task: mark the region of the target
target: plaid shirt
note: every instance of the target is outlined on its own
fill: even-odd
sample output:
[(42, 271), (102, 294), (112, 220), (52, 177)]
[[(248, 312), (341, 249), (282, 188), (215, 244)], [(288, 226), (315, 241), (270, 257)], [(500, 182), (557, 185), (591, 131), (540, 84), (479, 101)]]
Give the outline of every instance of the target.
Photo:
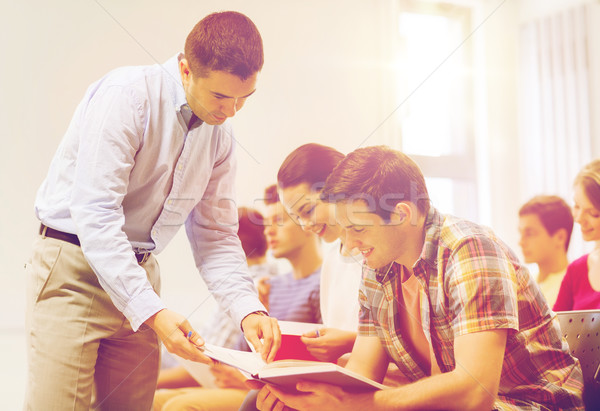
[[(443, 373), (452, 371), (456, 365), (454, 354), (454, 339), (460, 335), (494, 329), (508, 329), (508, 333), (496, 409), (584, 409), (581, 397), (583, 382), (579, 361), (570, 355), (566, 340), (562, 339), (558, 321), (526, 268), (521, 265), (513, 252), (487, 228), (450, 216), (441, 215), (432, 207), (425, 221), (425, 243), (419, 259), (412, 269), (421, 286), (421, 321), (426, 338), (432, 346), (438, 366)], [(414, 360), (396, 326), (398, 309), (394, 294), (397, 287), (396, 262), (377, 271), (365, 266), (360, 291), (360, 312), (359, 335), (379, 337), (390, 358), (409, 379), (415, 381), (428, 375)]]

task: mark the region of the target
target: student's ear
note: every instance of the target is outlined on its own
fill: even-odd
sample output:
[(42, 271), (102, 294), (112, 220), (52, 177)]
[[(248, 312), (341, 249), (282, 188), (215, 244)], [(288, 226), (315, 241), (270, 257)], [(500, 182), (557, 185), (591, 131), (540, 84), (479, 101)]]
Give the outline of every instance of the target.
[(412, 210), (408, 204), (404, 202), (398, 202), (394, 207), (390, 215), (390, 222), (395, 225), (399, 225), (411, 220)]
[(553, 235), (553, 237), (557, 239), (557, 240), (563, 248), (563, 249), (567, 242), (567, 233), (566, 229), (562, 228), (559, 228)]

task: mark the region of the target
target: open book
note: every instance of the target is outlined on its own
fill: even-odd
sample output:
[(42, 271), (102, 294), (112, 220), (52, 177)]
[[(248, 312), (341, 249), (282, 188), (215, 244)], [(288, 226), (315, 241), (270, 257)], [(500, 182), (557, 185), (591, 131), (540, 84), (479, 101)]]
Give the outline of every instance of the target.
[[(318, 359), (312, 356), (308, 351), (301, 339), (301, 335), (307, 332), (314, 331), (323, 326), (322, 324), (306, 323), (302, 322), (280, 321), (278, 322), (282, 335), (282, 343), (280, 348), (275, 357), (275, 360), (290, 360), (288, 359), (318, 361)], [(215, 378), (210, 371), (209, 365), (177, 357), (178, 361), (201, 386), (207, 388), (218, 388), (215, 382)], [(252, 345), (248, 342), (249, 347), (253, 349)], [(246, 377), (251, 378), (247, 372)]]
[(300, 360), (279, 360), (268, 364), (261, 358), (259, 353), (240, 351), (224, 348), (209, 344), (205, 344), (203, 353), (209, 357), (238, 369), (247, 377), (280, 386), (293, 388), (299, 380), (307, 380), (334, 384), (353, 391), (360, 390), (373, 390), (386, 388), (385, 386), (372, 380), (332, 363)]

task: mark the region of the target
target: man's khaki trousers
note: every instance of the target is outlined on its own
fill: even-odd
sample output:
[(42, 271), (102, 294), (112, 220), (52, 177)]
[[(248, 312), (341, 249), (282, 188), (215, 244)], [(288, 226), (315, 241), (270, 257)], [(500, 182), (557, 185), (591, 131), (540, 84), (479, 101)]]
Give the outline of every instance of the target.
[[(41, 236), (34, 243), (32, 259), (25, 267), (28, 278), (27, 305), (28, 380), (24, 409), (29, 410), (151, 410), (159, 367), (159, 341), (153, 330), (144, 324), (137, 332), (133, 332), (128, 321), (115, 307), (86, 260), (80, 247), (63, 241)], [(154, 288), (159, 293), (160, 275), (156, 259), (152, 255), (143, 265)]]

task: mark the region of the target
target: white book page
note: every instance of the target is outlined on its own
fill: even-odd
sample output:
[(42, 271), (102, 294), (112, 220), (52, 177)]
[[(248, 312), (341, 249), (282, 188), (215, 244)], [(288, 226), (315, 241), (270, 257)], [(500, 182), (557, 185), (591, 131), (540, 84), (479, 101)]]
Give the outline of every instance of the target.
[(255, 374), (267, 364), (261, 357), (259, 353), (234, 350), (206, 343), (204, 347), (203, 353), (208, 356), (220, 362), (237, 368), (249, 374)]

